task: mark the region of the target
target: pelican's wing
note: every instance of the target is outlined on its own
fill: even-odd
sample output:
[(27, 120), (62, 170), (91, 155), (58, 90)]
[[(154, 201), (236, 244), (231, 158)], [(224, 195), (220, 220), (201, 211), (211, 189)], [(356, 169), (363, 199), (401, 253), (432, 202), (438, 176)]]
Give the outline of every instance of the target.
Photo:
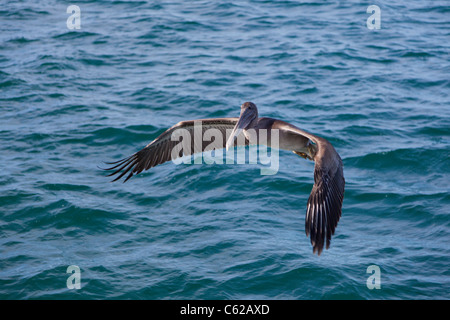
[(318, 143), (319, 148), (315, 157), (314, 180), (314, 184), (308, 202), (305, 223), (305, 228), (306, 234), (310, 236), (313, 247), (313, 251), (321, 254), (326, 240), (326, 250), (330, 245), (331, 237), (334, 233), (339, 220), (341, 216), (344, 193), (345, 181), (343, 173), (343, 167), (342, 160), (329, 142), (325, 143)]
[[(124, 182), (131, 178), (132, 176), (150, 168), (170, 160), (200, 152), (216, 149), (224, 148), (228, 137), (238, 120), (238, 118), (215, 118), (211, 119), (204, 119), (185, 121), (180, 122), (163, 133), (141, 150), (128, 157), (116, 162), (108, 163), (115, 165), (104, 170), (115, 170), (108, 176), (118, 175), (113, 181), (118, 180), (128, 173), (128, 175), (125, 179)], [(208, 129), (213, 129), (213, 131), (207, 132), (203, 140), (203, 136)], [(216, 141), (216, 137), (223, 137)], [(208, 137), (212, 140), (207, 141)]]
[(310, 237), (311, 243), (313, 247), (313, 252), (320, 255), (324, 246), (328, 249), (330, 245), (331, 237), (334, 233), (336, 227), (341, 216), (344, 193), (345, 181), (343, 173), (343, 164), (339, 155), (331, 144), (326, 139), (316, 136), (287, 123), (283, 122), (282, 128), (298, 135), (299, 135), (299, 141), (304, 144), (304, 136), (314, 143), (316, 152), (313, 158), (315, 162), (314, 173), (314, 184), (307, 203), (307, 208), (305, 222), (305, 227), (306, 235)]

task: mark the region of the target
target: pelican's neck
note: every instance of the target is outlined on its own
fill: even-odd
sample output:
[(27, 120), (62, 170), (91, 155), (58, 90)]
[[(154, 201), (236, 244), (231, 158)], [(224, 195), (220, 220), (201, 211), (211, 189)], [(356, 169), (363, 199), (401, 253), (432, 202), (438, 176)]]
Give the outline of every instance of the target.
[(257, 115), (243, 131), (244, 134), (247, 139), (248, 141), (249, 139), (250, 144), (257, 144), (259, 140), (258, 138), (259, 130), (259, 119)]
[(251, 121), (249, 125), (246, 129), (257, 129), (258, 127), (259, 120), (258, 116), (257, 112), (255, 118)]

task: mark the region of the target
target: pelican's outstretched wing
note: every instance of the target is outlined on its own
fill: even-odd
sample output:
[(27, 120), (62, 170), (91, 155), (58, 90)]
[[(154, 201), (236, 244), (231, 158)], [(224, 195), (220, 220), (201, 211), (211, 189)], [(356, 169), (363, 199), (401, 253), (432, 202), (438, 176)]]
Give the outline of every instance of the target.
[[(216, 149), (224, 148), (228, 137), (238, 120), (238, 118), (213, 118), (211, 119), (204, 119), (185, 121), (180, 122), (174, 126), (167, 130), (141, 150), (126, 158), (115, 162), (107, 163), (115, 165), (104, 170), (115, 170), (107, 176), (119, 175), (113, 181), (118, 180), (128, 173), (128, 175), (125, 179), (124, 182), (131, 178), (132, 176), (150, 168), (170, 160), (200, 152)], [(220, 134), (214, 135), (214, 132), (211, 133), (211, 141), (204, 141), (203, 136), (208, 129), (220, 130)], [(216, 136), (221, 136), (220, 141), (215, 141)], [(185, 142), (185, 138), (189, 140)]]
[(307, 210), (305, 222), (305, 228), (306, 234), (310, 236), (314, 252), (321, 253), (326, 240), (326, 250), (330, 245), (331, 237), (334, 233), (341, 215), (344, 195), (345, 181), (343, 174), (343, 166), (342, 161), (338, 154), (330, 143), (318, 143), (319, 148), (315, 158), (314, 179), (314, 183), (307, 205)]
[(345, 181), (343, 173), (343, 164), (339, 155), (331, 144), (326, 139), (316, 136), (285, 122), (277, 121), (277, 127), (298, 135), (298, 140), (300, 145), (305, 145), (304, 141), (305, 137), (312, 141), (316, 145), (312, 147), (313, 151), (310, 156), (315, 161), (314, 174), (314, 184), (307, 203), (307, 208), (305, 222), (305, 231), (307, 236), (310, 236), (311, 243), (313, 247), (313, 252), (320, 255), (325, 245), (328, 250), (331, 239), (341, 215), (344, 195)]

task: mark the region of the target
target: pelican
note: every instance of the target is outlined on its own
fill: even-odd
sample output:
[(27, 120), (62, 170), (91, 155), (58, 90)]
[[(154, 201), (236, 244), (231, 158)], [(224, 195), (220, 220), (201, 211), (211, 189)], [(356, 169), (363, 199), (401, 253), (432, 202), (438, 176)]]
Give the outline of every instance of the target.
[[(306, 159), (314, 161), (314, 184), (307, 202), (305, 225), (306, 236), (310, 236), (310, 240), (313, 248), (313, 254), (321, 254), (325, 245), (327, 250), (330, 245), (331, 237), (334, 233), (341, 215), (345, 183), (342, 160), (330, 142), (323, 138), (312, 134), (286, 122), (276, 119), (258, 116), (257, 106), (251, 102), (245, 102), (241, 107), (240, 117), (201, 119), (180, 122), (167, 130), (150, 143), (144, 148), (130, 156), (119, 161), (106, 163), (114, 166), (103, 170), (114, 170), (108, 176), (118, 175), (113, 181), (118, 180), (128, 173), (124, 182), (142, 171), (182, 156), (190, 155), (184, 149), (184, 154), (171, 152), (177, 143), (170, 138), (177, 129), (185, 129), (192, 133), (196, 124), (201, 123), (203, 131), (213, 128), (221, 131), (224, 138), (216, 143), (215, 148), (229, 148), (235, 146), (235, 142), (239, 142), (238, 137), (243, 134), (245, 138), (243, 143), (236, 145), (250, 145), (259, 142), (258, 137), (262, 130), (278, 130), (279, 137), (278, 148), (285, 150), (289, 150)], [(207, 150), (207, 144), (203, 142), (200, 150), (195, 141), (190, 142), (198, 147), (187, 150), (203, 152)]]

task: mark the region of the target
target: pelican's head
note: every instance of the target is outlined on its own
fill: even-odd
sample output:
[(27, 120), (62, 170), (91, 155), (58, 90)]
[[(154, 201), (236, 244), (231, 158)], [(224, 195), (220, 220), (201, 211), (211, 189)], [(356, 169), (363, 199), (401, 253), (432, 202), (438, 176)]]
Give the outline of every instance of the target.
[(233, 145), (236, 138), (242, 131), (251, 128), (256, 125), (258, 117), (258, 112), (257, 108), (255, 104), (251, 102), (246, 102), (241, 105), (241, 111), (239, 119), (232, 132), (226, 144), (226, 148), (227, 150)]

